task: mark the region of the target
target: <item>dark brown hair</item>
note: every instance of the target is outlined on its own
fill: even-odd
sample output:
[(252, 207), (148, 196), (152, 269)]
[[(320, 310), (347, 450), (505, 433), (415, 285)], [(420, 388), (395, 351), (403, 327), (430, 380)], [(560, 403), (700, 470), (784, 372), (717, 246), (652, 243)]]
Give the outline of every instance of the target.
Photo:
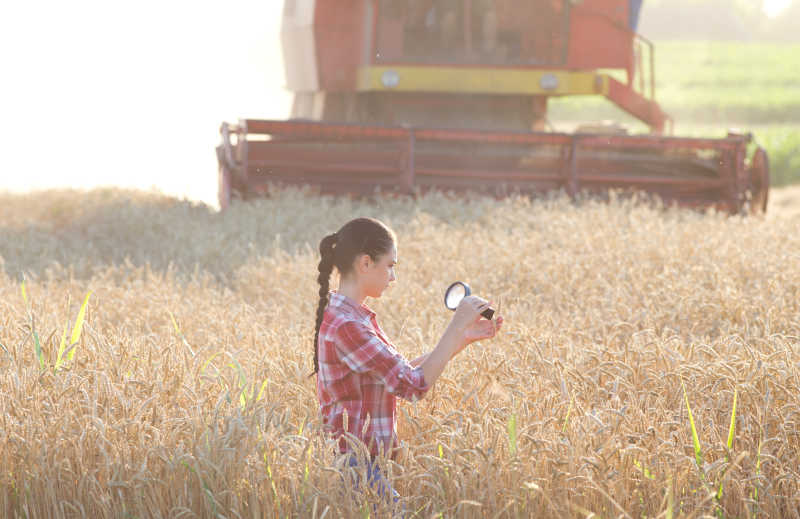
[(341, 275), (345, 275), (352, 269), (355, 258), (362, 254), (368, 254), (375, 262), (381, 256), (389, 252), (395, 243), (395, 233), (380, 221), (369, 218), (358, 218), (347, 222), (338, 232), (325, 236), (321, 241), (319, 247), (321, 258), (318, 268), (319, 273), (318, 280), (320, 285), (319, 294), (319, 303), (317, 311), (314, 341), (314, 369), (312, 376), (319, 371), (318, 348), (319, 333), (325, 310), (329, 301), (329, 283), (334, 265)]

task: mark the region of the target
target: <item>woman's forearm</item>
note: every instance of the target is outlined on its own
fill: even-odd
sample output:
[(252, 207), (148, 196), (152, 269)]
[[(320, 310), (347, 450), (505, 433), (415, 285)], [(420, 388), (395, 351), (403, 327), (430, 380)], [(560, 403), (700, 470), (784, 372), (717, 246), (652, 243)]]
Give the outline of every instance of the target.
[(427, 353), (425, 354), (420, 356), (410, 361), (411, 366), (415, 368), (420, 366), (428, 357), (431, 354)]
[(444, 334), (434, 349), (428, 354), (415, 360), (423, 359), (420, 365), (423, 372), (426, 383), (431, 387), (439, 377), (447, 363), (463, 346), (463, 339), (459, 333), (449, 325)]
[(410, 361), (410, 365), (415, 368), (419, 367), (428, 357), (431, 353), (427, 353), (417, 357)]

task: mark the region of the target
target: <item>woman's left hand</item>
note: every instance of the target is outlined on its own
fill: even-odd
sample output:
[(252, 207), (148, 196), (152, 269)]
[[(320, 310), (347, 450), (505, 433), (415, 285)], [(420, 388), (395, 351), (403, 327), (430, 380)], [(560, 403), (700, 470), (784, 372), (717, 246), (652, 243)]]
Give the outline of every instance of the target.
[(500, 314), (493, 320), (480, 319), (468, 327), (464, 332), (464, 337), (468, 344), (480, 340), (493, 338), (501, 327), (504, 321), (502, 316)]
[(458, 350), (456, 354), (460, 353), (466, 346), (474, 342), (485, 339), (493, 338), (501, 327), (504, 321), (502, 315), (497, 315), (493, 320), (479, 319), (465, 329), (463, 333), (464, 343)]

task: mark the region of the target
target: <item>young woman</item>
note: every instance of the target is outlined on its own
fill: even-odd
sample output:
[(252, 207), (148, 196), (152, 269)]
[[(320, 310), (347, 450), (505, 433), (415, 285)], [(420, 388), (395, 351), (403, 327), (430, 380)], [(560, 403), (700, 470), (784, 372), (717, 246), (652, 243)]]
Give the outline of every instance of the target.
[[(396, 428), (396, 397), (412, 400), (422, 398), (433, 385), (451, 359), (472, 342), (493, 337), (504, 321), (498, 314), (493, 322), (480, 316), (490, 303), (476, 296), (467, 296), (459, 305), (439, 342), (432, 351), (409, 362), (394, 347), (377, 322), (376, 315), (363, 302), (368, 297), (378, 298), (396, 278), (397, 251), (395, 234), (385, 225), (375, 219), (359, 218), (347, 223), (337, 232), (323, 238), (320, 244), (319, 282), (320, 286), (314, 343), (314, 372), (317, 376), (317, 391), (323, 423), (326, 430), (339, 440), (339, 451), (346, 454), (350, 448), (344, 434), (349, 433), (364, 443), (373, 459), (381, 453), (393, 457), (398, 447)], [(329, 292), (329, 282), (334, 266), (341, 275), (338, 290)], [(385, 487), (373, 464), (368, 473), (372, 484), (379, 482), (381, 495)], [(351, 457), (351, 466), (356, 464), (355, 458)]]

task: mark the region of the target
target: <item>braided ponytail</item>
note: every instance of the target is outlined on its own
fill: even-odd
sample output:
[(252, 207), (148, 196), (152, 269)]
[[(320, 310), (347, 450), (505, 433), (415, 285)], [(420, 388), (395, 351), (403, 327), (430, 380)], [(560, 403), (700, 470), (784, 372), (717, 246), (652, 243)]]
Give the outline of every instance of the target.
[(336, 233), (324, 237), (320, 243), (320, 248), (321, 260), (318, 266), (319, 275), (318, 280), (320, 285), (319, 294), (319, 303), (317, 311), (314, 341), (314, 370), (311, 375), (315, 374), (319, 371), (318, 348), (319, 332), (323, 319), (324, 313), (329, 301), (329, 283), (334, 265), (334, 249), (338, 236)]

